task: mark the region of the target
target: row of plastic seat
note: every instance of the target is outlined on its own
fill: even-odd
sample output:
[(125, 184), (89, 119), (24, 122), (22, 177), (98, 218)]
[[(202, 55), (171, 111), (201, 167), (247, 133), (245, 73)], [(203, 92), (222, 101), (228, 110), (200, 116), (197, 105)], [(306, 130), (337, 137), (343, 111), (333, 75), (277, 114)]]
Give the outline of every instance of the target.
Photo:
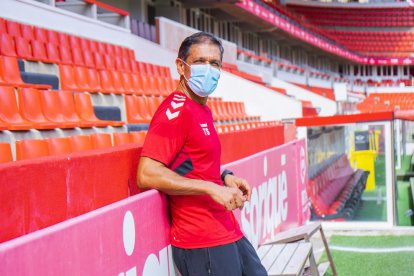
[(83, 93), (75, 93), (68, 91), (60, 91), (38, 90), (34, 88), (20, 88), (16, 96), (15, 88), (11, 86), (0, 86), (0, 129), (15, 130), (70, 128), (75, 128), (77, 127), (84, 128), (114, 126), (121, 126), (125, 123), (121, 121), (111, 121), (101, 120), (96, 117), (89, 94)]
[(170, 77), (144, 75), (137, 73), (123, 72), (119, 71), (102, 69), (103, 70), (97, 70), (80, 66), (59, 65), (61, 89), (66, 90), (78, 91), (97, 92), (117, 94), (131, 94), (144, 95), (165, 96), (172, 92), (177, 87), (177, 82)]
[(333, 89), (329, 88), (325, 88), (313, 86), (310, 86), (305, 84), (293, 83), (295, 85), (311, 91), (312, 92), (321, 96), (328, 98), (332, 100), (335, 100), (335, 95)]
[(238, 65), (227, 63), (223, 63), (223, 65), (222, 69), (233, 74), (241, 77), (248, 80), (255, 82), (255, 83), (264, 84), (264, 83), (261, 77), (259, 76), (244, 72), (240, 71), (237, 66)]
[(275, 126), (277, 125), (281, 125), (282, 123), (278, 121), (263, 121), (265, 122), (257, 121), (253, 121), (251, 122), (243, 122), (239, 123), (229, 124), (216, 125), (217, 133), (221, 134), (222, 133), (228, 133), (241, 131), (258, 128)]
[(142, 124), (143, 123), (149, 123), (151, 120), (156, 110), (161, 103), (164, 99), (164, 97), (150, 97), (130, 95), (125, 95), (125, 103), (127, 122), (130, 123)]
[[(88, 135), (77, 135), (73, 136), (43, 139), (33, 139), (19, 140), (15, 142), (16, 152), (16, 161), (29, 159), (53, 155), (59, 155), (96, 149), (109, 148), (113, 146), (118, 146), (130, 144), (141, 144), (144, 142), (146, 131), (136, 131), (127, 133), (126, 132), (104, 133), (96, 133)], [(11, 143), (0, 143), (0, 163), (9, 162), (13, 162)]]
[(49, 43), (57, 46), (61, 46), (70, 49), (78, 48), (84, 51), (97, 52), (101, 54), (113, 55), (114, 56), (135, 59), (135, 55), (133, 50), (128, 48), (113, 44), (94, 40), (81, 37), (56, 31), (46, 29), (13, 21), (0, 18), (0, 34), (7, 34), (16, 38), (22, 38), (28, 41), (36, 41), (44, 43)]
[(387, 110), (391, 111), (396, 110), (408, 110), (413, 108), (414, 104), (414, 93), (372, 93), (361, 102), (357, 104), (358, 110), (362, 112), (387, 111)]
[(307, 192), (313, 208), (318, 216), (321, 216), (337, 214), (345, 205), (346, 201), (350, 196), (352, 191), (354, 182), (349, 182), (354, 174), (353, 170), (350, 165), (346, 155), (343, 155), (338, 158), (336, 158), (325, 168), (319, 171), (318, 174), (311, 178), (307, 185)]
[(245, 107), (243, 102), (223, 101), (208, 101), (207, 104), (211, 110), (213, 115), (213, 119), (216, 121), (224, 121), (245, 120), (260, 120), (260, 117), (247, 115), (245, 111)]
[(21, 77), (21, 76), (18, 65), (17, 59), (13, 57), (0, 56), (0, 85), (10, 85), (18, 87), (35, 87), (41, 89), (50, 89), (51, 87), (50, 85), (34, 84), (32, 84), (24, 83)]
[(334, 20), (310, 19), (314, 24), (318, 25), (322, 25), (351, 27), (410, 27), (414, 25), (414, 19), (409, 19), (402, 21), (396, 21), (380, 20), (376, 21), (370, 20), (363, 21), (363, 20), (354, 21), (338, 20)]
[(409, 16), (414, 15), (414, 10), (404, 7), (395, 7), (373, 8), (353, 8), (329, 7), (325, 7), (301, 6), (288, 4), (288, 8), (302, 14), (308, 14), (326, 16), (376, 16), (381, 17), (388, 16), (392, 17), (405, 16)]
[(396, 41), (394, 40), (403, 41), (412, 41), (414, 38), (414, 32), (404, 32), (406, 31), (398, 32), (389, 32), (373, 31), (369, 32), (365, 31), (356, 31), (336, 30), (332, 30), (327, 33), (338, 38), (347, 39), (351, 39), (361, 41), (375, 41), (379, 40), (384, 41)]
[(158, 76), (171, 77), (170, 69), (165, 66), (161, 66), (137, 61), (133, 58), (99, 53), (81, 49), (82, 48), (72, 48), (34, 40), (30, 41), (20, 37), (14, 38), (6, 34), (0, 34), (0, 55), (15, 57), (31, 61), (39, 61), (49, 63), (73, 65), (99, 69), (108, 69), (129, 72), (135, 72), (146, 75)]

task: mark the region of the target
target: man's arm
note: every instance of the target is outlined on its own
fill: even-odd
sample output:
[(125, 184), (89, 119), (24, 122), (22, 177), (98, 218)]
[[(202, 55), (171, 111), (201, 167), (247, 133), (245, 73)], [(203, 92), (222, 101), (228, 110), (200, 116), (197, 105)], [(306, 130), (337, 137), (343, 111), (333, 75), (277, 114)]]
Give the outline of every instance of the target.
[(214, 200), (223, 206), (228, 210), (233, 210), (242, 206), (245, 199), (241, 190), (235, 187), (231, 187), (221, 186), (211, 182), (187, 178), (179, 175), (168, 168), (162, 163), (147, 157), (141, 157), (140, 160), (137, 175), (137, 184), (140, 189), (156, 189), (170, 195), (192, 195), (207, 194)]

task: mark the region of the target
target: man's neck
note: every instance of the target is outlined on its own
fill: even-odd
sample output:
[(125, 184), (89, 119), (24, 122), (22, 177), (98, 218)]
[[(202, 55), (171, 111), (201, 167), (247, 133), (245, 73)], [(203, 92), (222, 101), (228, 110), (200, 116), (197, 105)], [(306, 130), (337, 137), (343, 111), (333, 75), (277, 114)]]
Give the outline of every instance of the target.
[(194, 101), (202, 105), (206, 105), (208, 98), (209, 97), (201, 97), (197, 95), (189, 89), (187, 85), (185, 84), (185, 80), (181, 79), (178, 85), (177, 90), (185, 94)]

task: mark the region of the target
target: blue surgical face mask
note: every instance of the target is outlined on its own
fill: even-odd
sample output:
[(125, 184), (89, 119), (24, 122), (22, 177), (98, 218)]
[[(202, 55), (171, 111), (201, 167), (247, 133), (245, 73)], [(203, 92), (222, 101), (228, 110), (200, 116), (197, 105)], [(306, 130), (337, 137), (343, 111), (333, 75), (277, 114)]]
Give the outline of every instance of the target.
[(220, 70), (213, 67), (209, 64), (195, 64), (189, 65), (184, 61), (183, 61), (186, 65), (190, 67), (191, 72), (188, 80), (184, 77), (186, 80), (188, 85), (193, 92), (197, 95), (201, 97), (206, 97), (212, 94), (216, 88), (220, 77)]

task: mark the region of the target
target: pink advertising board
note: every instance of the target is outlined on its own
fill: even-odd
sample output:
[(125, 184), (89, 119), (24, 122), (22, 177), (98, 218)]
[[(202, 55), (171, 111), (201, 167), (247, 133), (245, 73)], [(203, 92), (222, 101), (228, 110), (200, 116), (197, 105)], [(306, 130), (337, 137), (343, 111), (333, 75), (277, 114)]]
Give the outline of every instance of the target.
[[(0, 244), (0, 275), (114, 275), (123, 276), (140, 275), (151, 276), (156, 275), (167, 276), (176, 275), (171, 256), (169, 232), (168, 202), (166, 196), (154, 190), (142, 193), (32, 233)], [(238, 175), (247, 179), (253, 188), (252, 200), (241, 210), (234, 212), (244, 232), (256, 247), (277, 232), (301, 224), (309, 218), (305, 188), (307, 177), (306, 149), (304, 140), (297, 140), (281, 146), (261, 152), (238, 161), (222, 166), (233, 170)]]
[(348, 59), (355, 62), (363, 64), (382, 65), (409, 65), (414, 64), (414, 58), (406, 57), (408, 58), (383, 58), (362, 56), (354, 52), (350, 51), (321, 39), (306, 31), (292, 24), (276, 14), (254, 2), (253, 0), (243, 0), (236, 4), (236, 5), (245, 10), (246, 10), (265, 21), (298, 38), (322, 49), (326, 51)]
[(305, 140), (296, 140), (285, 145), (264, 151), (235, 162), (228, 164), (222, 167), (233, 171), (235, 175), (239, 176), (247, 180), (252, 188), (252, 194), (250, 202), (246, 202), (243, 209), (234, 211), (235, 216), (246, 236), (252, 243), (256, 247), (272, 237), (275, 233), (303, 224), (310, 217), (306, 193), (307, 171), (306, 146)]

